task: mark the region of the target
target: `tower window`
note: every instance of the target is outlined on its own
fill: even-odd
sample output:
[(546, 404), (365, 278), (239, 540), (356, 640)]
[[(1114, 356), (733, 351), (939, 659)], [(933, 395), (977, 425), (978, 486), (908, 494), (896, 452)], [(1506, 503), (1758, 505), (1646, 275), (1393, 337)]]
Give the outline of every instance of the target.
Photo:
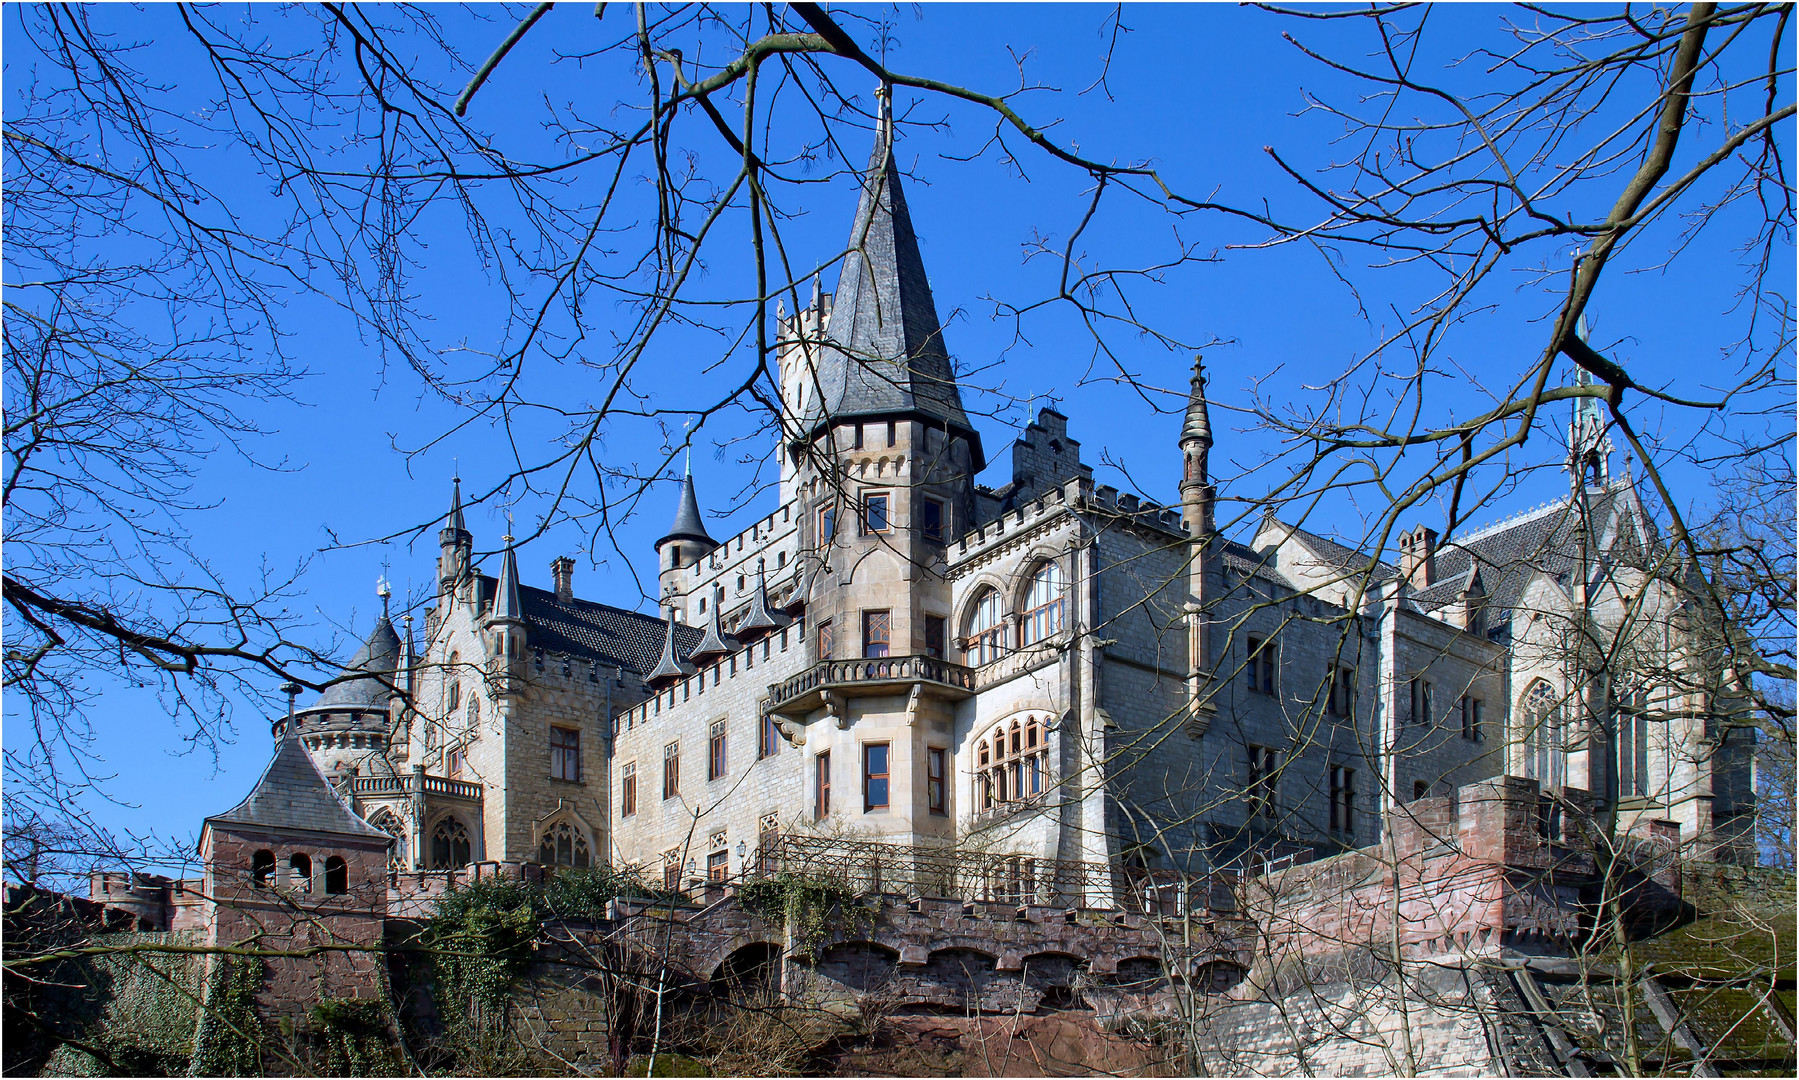
[(1355, 811), (1354, 770), (1341, 766), (1332, 766), (1330, 770), (1330, 787), (1331, 809), (1330, 827), (1333, 831), (1353, 836), (1355, 830), (1354, 815)]
[(1334, 665), (1331, 670), (1328, 704), (1328, 711), (1331, 716), (1342, 718), (1353, 718), (1354, 700), (1354, 684), (1355, 672), (1353, 668), (1341, 665)]
[(864, 768), (864, 794), (865, 812), (888, 808), (890, 796), (889, 788), (890, 772), (890, 745), (886, 743), (870, 743), (863, 746)]
[(1276, 692), (1276, 671), (1277, 653), (1273, 642), (1264, 638), (1251, 636), (1247, 639), (1248, 651), (1247, 676), (1249, 690), (1272, 697)]
[(865, 496), (864, 531), (868, 533), (887, 533), (890, 528), (890, 496), (884, 493)]
[(663, 799), (670, 799), (679, 795), (679, 741), (670, 743), (665, 746), (663, 786)]
[(582, 779), (580, 730), (558, 727), (550, 727), (550, 774), (553, 779), (578, 782)]
[(854, 424), (853, 448), (859, 450), (864, 448), (864, 425), (861, 423)]
[(942, 542), (945, 538), (945, 505), (936, 499), (923, 499), (919, 505), (921, 530), (928, 541)]
[(348, 893), (348, 875), (346, 859), (333, 855), (325, 859), (325, 890), (327, 894), (342, 895)]
[(925, 652), (927, 656), (936, 659), (945, 659), (945, 620), (942, 616), (926, 615), (924, 621)]
[(820, 662), (831, 660), (833, 651), (833, 630), (831, 621), (827, 620), (819, 624), (817, 630), (817, 636), (818, 658)]
[(1065, 590), (1062, 572), (1058, 563), (1050, 561), (1042, 564), (1034, 571), (1026, 602), (1026, 610), (1021, 621), (1021, 644), (1026, 646), (1042, 641), (1063, 629), (1065, 610)]
[(896, 445), (897, 429), (896, 421), (888, 420), (886, 427), (886, 445), (890, 448)]
[(834, 538), (835, 526), (835, 505), (827, 505), (820, 508), (817, 513), (818, 537), (819, 545), (828, 544)]
[(270, 885), (275, 872), (276, 860), (272, 850), (257, 850), (252, 856), (252, 882), (255, 887), (265, 888)]
[(1276, 814), (1277, 793), (1280, 753), (1275, 749), (1250, 745), (1248, 749), (1249, 764), (1247, 793), (1248, 816), (1272, 818)]
[(946, 767), (947, 749), (932, 747), (927, 750), (927, 795), (930, 812), (941, 814), (946, 813)]
[(1432, 683), (1421, 676), (1414, 676), (1409, 681), (1409, 692), (1413, 723), (1422, 726), (1429, 726), (1434, 723), (1433, 688)]
[(977, 665), (984, 665), (998, 659), (1005, 651), (1005, 606), (997, 589), (989, 585), (977, 595), (970, 618), (969, 645), (970, 660)]
[(817, 755), (815, 761), (815, 819), (822, 820), (829, 816), (831, 787), (830, 764), (831, 755), (828, 750)]
[(889, 610), (863, 611), (863, 656), (867, 658), (884, 658), (889, 655), (891, 642), (891, 614)]
[(1462, 735), (1464, 739), (1473, 742), (1482, 741), (1483, 703), (1481, 699), (1465, 695), (1460, 698), (1460, 708)]
[(311, 892), (311, 882), (312, 868), (310, 857), (303, 853), (295, 853), (290, 857), (289, 864), (288, 886), (296, 891), (305, 892)]
[(727, 772), (726, 753), (726, 721), (720, 720), (710, 725), (709, 734), (708, 769), (708, 781), (722, 779)]

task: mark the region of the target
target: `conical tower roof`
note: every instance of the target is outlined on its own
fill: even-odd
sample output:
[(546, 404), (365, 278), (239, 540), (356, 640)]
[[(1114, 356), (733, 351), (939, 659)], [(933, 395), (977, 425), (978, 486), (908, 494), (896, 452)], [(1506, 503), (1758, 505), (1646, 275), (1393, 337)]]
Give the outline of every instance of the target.
[(332, 787), (295, 735), (296, 725), (290, 725), (277, 746), (273, 759), (249, 795), (231, 810), (206, 818), (204, 824), (331, 833), (369, 839), (391, 839), (387, 834), (362, 820)]
[(523, 620), (523, 608), (519, 588), (519, 573), (511, 536), (507, 536), (497, 583), (492, 617), (496, 619)]
[(692, 673), (694, 668), (680, 659), (677, 653), (675, 625), (672, 607), (667, 618), (665, 642), (660, 660), (656, 667), (645, 676), (645, 681), (652, 684), (662, 681), (682, 678)]
[(749, 607), (744, 617), (738, 624), (736, 634), (741, 639), (763, 634), (779, 628), (786, 624), (786, 619), (772, 612), (769, 607), (767, 598), (765, 572), (759, 567), (757, 586)]
[(692, 659), (701, 659), (728, 654), (738, 646), (735, 640), (722, 632), (718, 603), (713, 603), (711, 610), (711, 616), (705, 634), (689, 655)]
[(970, 441), (977, 470), (985, 465), (979, 441), (964, 411), (893, 153), (891, 118), (884, 94), (880, 130), (862, 185), (862, 195), (842, 267), (827, 329), (828, 342), (818, 363), (820, 394), (805, 420), (807, 429), (857, 416), (915, 414), (939, 421)]
[(393, 680), (400, 658), (400, 640), (390, 620), (384, 616), (378, 622), (369, 637), (348, 664), (344, 674), (363, 672), (368, 674), (343, 680), (325, 688), (318, 700), (305, 711), (384, 709), (393, 690)]
[(675, 517), (667, 534), (656, 543), (657, 548), (670, 541), (684, 539), (700, 541), (713, 547), (718, 546), (706, 531), (700, 512), (692, 476), (688, 474), (683, 477), (681, 494)]

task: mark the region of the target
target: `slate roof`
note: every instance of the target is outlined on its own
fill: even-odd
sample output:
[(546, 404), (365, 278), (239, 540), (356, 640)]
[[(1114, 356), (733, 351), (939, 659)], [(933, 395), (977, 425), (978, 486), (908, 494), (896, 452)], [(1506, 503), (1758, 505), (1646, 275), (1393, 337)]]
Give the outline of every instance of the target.
[(716, 547), (716, 543), (707, 533), (698, 507), (696, 494), (691, 474), (684, 477), (676, 514), (668, 533), (655, 543), (658, 549), (666, 542), (679, 539), (697, 540)]
[(827, 342), (818, 361), (819, 395), (806, 418), (808, 429), (854, 416), (917, 413), (942, 421), (970, 441), (976, 472), (986, 464), (978, 438), (964, 411), (893, 154), (889, 126), (878, 140), (862, 180), (862, 193), (826, 331)]
[(365, 839), (392, 839), (359, 817), (329, 783), (297, 738), (290, 734), (282, 738), (267, 769), (247, 797), (231, 810), (204, 819), (207, 825), (229, 825), (342, 834)]
[[(520, 584), (519, 591), (529, 646), (551, 653), (564, 653), (610, 665), (619, 665), (640, 676), (655, 669), (666, 639), (663, 619), (585, 600), (559, 601), (554, 592)], [(676, 624), (677, 645), (687, 654), (702, 637), (699, 628)], [(482, 574), (479, 583), (483, 597), (493, 597), (498, 582), (492, 577)]]
[(1276, 583), (1290, 589), (1295, 589), (1292, 583), (1275, 569), (1264, 555), (1244, 544), (1227, 540), (1220, 552), (1222, 564), (1240, 573)]
[[(1299, 537), (1323, 559), (1341, 570), (1359, 572), (1367, 567), (1370, 558), (1367, 554), (1328, 538), (1296, 526), (1289, 526), (1295, 536)], [(1398, 569), (1385, 561), (1377, 561), (1373, 573), (1373, 581), (1384, 581), (1397, 575)]]
[(390, 620), (384, 616), (345, 669), (346, 674), (353, 671), (370, 672), (368, 676), (349, 679), (326, 687), (317, 700), (305, 711), (385, 709), (393, 689), (400, 651), (399, 638)]
[[(1470, 533), (1467, 538), (1440, 545), (1435, 559), (1439, 585), (1447, 579), (1465, 578), (1471, 566), (1478, 567), (1490, 608), (1508, 611), (1517, 606), (1533, 572), (1541, 572), (1559, 581), (1565, 589), (1574, 584), (1572, 575), (1579, 573), (1581, 516), (1578, 504), (1572, 497), (1509, 521)], [(1587, 498), (1589, 518), (1596, 533), (1602, 531), (1628, 489), (1621, 484), (1602, 489), (1588, 489)]]

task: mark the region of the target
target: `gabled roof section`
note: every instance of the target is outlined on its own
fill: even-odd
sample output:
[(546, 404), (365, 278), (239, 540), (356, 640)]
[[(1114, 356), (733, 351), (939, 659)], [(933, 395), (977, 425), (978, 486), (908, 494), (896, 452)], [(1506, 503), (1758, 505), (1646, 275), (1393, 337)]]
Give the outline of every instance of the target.
[(805, 419), (807, 429), (856, 416), (918, 414), (940, 421), (970, 441), (978, 471), (985, 463), (978, 439), (965, 414), (893, 153), (890, 122), (884, 108), (881, 131), (862, 181), (862, 195), (849, 240), (817, 369), (821, 392)]
[[(560, 602), (554, 592), (520, 584), (518, 591), (530, 645), (551, 654), (563, 654), (625, 669), (640, 676), (654, 669), (663, 647), (665, 632), (660, 618), (581, 599)], [(702, 635), (697, 628), (676, 624), (677, 644), (688, 652)], [(483, 575), (477, 582), (486, 594), (492, 595), (497, 585), (495, 578)]]
[(394, 679), (398, 666), (400, 650), (399, 638), (390, 620), (384, 616), (378, 622), (368, 638), (349, 663), (343, 674), (362, 672), (366, 674), (327, 686), (315, 703), (308, 707), (306, 711), (333, 709), (350, 710), (385, 709), (395, 686)]
[(391, 840), (390, 836), (361, 819), (332, 787), (292, 732), (296, 727), (292, 725), (277, 746), (273, 759), (249, 795), (233, 809), (205, 819), (204, 825), (288, 830), (345, 835), (367, 840)]

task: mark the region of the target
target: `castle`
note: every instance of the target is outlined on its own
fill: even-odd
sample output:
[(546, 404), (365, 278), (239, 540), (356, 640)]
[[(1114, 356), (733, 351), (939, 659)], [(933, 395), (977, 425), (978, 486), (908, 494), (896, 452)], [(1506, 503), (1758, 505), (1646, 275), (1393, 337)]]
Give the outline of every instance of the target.
[(1402, 805), (1506, 774), (1587, 791), (1618, 812), (1624, 833), (1665, 822), (1732, 859), (1748, 857), (1749, 746), (1713, 719), (1729, 689), (1687, 631), (1685, 599), (1656, 561), (1663, 549), (1629, 475), (1613, 475), (1603, 422), (1585, 398), (1569, 426), (1569, 492), (1549, 505), (1443, 543), (1423, 525), (1400, 537), (1394, 562), (1267, 516), (1246, 544), (1217, 531), (1205, 376), (1196, 363), (1178, 443), (1183, 468), (1178, 500), (1162, 506), (1096, 483), (1064, 416), (1045, 408), (1010, 448), (1010, 477), (990, 487), (984, 443), (964, 408), (883, 120), (836, 291), (779, 320), (779, 508), (723, 540), (709, 534), (692, 475), (682, 481), (673, 522), (656, 546), (661, 613), (655, 617), (575, 597), (572, 559), (553, 561), (550, 590), (526, 586), (509, 536), (492, 576), (477, 569), (457, 482), (441, 532), (437, 598), (417, 643), (383, 617), (341, 681), (273, 724), (278, 743), (292, 735), (366, 823), (388, 836), (395, 870), (451, 870), (479, 861), (634, 866), (673, 889), (738, 877), (773, 837), (798, 831), (923, 848), (974, 849), (1015, 860), (1025, 878), (1061, 862), (1200, 872), (1377, 843)]

